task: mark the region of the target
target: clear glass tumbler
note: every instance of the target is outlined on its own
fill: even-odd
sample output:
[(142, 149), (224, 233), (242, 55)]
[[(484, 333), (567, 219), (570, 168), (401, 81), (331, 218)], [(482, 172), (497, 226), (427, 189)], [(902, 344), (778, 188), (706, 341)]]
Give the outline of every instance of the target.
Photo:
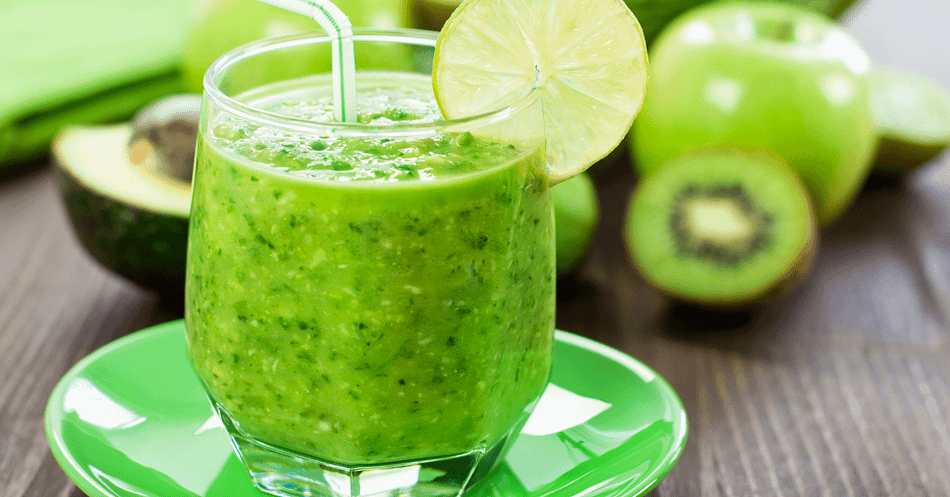
[(544, 389), (550, 372), (554, 322), (554, 233), (539, 98), (533, 93), (511, 107), (463, 120), (432, 120), (431, 60), (437, 33), (411, 30), (357, 31), (355, 38), (362, 123), (334, 123), (325, 113), (330, 92), (330, 38), (318, 33), (262, 41), (231, 51), (216, 62), (206, 74), (189, 235), (185, 313), (189, 356), (253, 481), (261, 490), (282, 495), (370, 496), (457, 496), (492, 470), (522, 426)]

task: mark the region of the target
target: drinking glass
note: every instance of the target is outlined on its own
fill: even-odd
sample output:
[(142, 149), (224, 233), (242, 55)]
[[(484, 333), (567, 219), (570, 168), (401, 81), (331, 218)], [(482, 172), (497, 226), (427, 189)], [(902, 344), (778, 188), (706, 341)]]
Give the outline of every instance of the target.
[[(487, 475), (501, 459), (548, 383), (553, 340), (555, 274), (553, 212), (547, 177), (540, 100), (536, 91), (507, 108), (464, 119), (421, 122), (398, 120), (420, 92), (431, 92), (431, 63), (437, 33), (411, 30), (355, 30), (359, 97), (377, 90), (389, 98), (392, 115), (373, 124), (318, 121), (295, 112), (299, 104), (331, 93), (330, 38), (321, 32), (266, 40), (241, 47), (218, 59), (206, 74), (196, 160), (189, 234), (185, 312), (189, 358), (252, 480), (261, 490), (280, 495), (371, 496), (456, 496)], [(373, 169), (384, 156), (390, 169)]]

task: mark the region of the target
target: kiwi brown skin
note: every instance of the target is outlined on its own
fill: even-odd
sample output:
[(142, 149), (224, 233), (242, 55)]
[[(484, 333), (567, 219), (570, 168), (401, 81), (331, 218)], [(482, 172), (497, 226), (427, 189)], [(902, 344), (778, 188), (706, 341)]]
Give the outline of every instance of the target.
[[(776, 282), (775, 284), (753, 295), (732, 299), (724, 299), (710, 298), (702, 299), (680, 294), (670, 290), (661, 282), (651, 278), (647, 271), (642, 270), (643, 263), (632, 248), (629, 230), (624, 229), (622, 234), (626, 251), (637, 274), (660, 294), (678, 303), (717, 312), (737, 312), (752, 311), (772, 303), (801, 285), (811, 274), (817, 257), (820, 235), (816, 216), (813, 207), (806, 212), (810, 233), (805, 246), (800, 253), (798, 258)], [(632, 203), (640, 187), (639, 183), (631, 194), (628, 206)], [(687, 154), (689, 155), (707, 153), (718, 151), (711, 149), (705, 149)], [(775, 158), (775, 154), (764, 154)], [(735, 149), (735, 153), (745, 153)], [(628, 225), (629, 220), (623, 224)], [(629, 207), (627, 211), (629, 217)]]

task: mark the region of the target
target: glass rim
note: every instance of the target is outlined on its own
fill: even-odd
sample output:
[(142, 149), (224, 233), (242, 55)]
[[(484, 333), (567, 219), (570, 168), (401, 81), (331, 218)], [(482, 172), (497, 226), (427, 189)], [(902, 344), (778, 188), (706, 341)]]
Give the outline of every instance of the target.
[[(330, 43), (333, 38), (323, 31), (311, 31), (262, 39), (236, 47), (214, 61), (203, 77), (203, 98), (208, 99), (222, 110), (257, 123), (297, 132), (365, 135), (369, 134), (406, 135), (424, 135), (441, 132), (448, 128), (462, 129), (487, 125), (507, 120), (533, 106), (541, 96), (534, 88), (515, 102), (504, 107), (479, 114), (457, 119), (447, 119), (418, 123), (401, 123), (382, 125), (328, 121), (317, 121), (275, 113), (254, 107), (228, 95), (216, 85), (215, 78), (230, 67), (254, 56), (271, 51), (315, 44)], [(353, 41), (358, 42), (388, 42), (409, 45), (435, 47), (439, 33), (435, 31), (405, 28), (353, 28)]]

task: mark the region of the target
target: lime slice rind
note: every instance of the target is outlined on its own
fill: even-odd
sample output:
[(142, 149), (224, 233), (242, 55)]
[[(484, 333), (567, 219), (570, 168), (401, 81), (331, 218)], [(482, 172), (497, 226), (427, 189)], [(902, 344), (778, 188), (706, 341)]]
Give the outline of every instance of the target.
[(445, 118), (455, 119), (484, 113), (511, 105), (535, 89), (540, 89), (545, 129), (549, 178), (552, 184), (575, 176), (612, 151), (623, 139), (643, 103), (648, 72), (645, 41), (639, 23), (621, 0), (468, 0), (462, 3), (445, 25), (437, 43), (433, 79), (436, 98)]

